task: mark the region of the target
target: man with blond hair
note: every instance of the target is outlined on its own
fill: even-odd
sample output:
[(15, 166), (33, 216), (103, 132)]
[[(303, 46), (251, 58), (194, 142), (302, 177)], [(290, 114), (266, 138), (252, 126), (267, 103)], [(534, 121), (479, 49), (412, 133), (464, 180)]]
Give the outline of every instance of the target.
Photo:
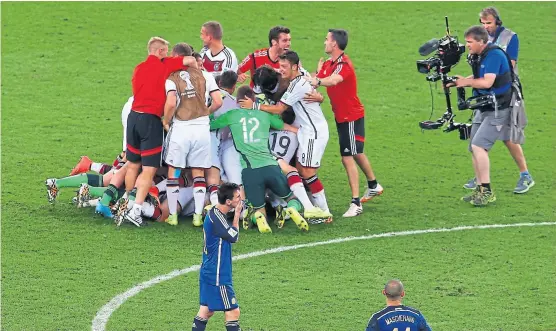
[[(147, 44), (148, 58), (135, 68), (132, 78), (132, 87), (134, 99), (132, 105), (132, 109), (128, 117), (126, 137), (127, 143), (126, 155), (129, 162), (125, 180), (127, 197), (123, 201), (126, 212), (122, 215), (117, 215), (139, 227), (146, 225), (141, 216), (142, 205), (146, 197), (154, 176), (161, 163), (161, 156), (163, 140), (163, 127), (161, 119), (164, 111), (164, 105), (166, 100), (165, 89), (165, 82), (172, 72), (191, 66), (196, 69), (197, 65), (194, 57), (167, 57), (169, 42), (159, 37), (152, 37)], [(133, 190), (135, 185), (138, 190)]]

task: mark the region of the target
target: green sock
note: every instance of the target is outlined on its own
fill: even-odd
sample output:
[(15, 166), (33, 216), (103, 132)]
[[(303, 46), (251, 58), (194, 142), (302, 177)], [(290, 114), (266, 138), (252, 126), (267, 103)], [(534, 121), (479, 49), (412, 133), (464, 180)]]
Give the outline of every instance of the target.
[(300, 213), (302, 213), (303, 209), (303, 207), (299, 200), (295, 199), (292, 199), (287, 202), (287, 206), (288, 208), (291, 207), (298, 211)]
[(105, 206), (109, 206), (111, 202), (111, 201), (115, 201), (115, 197), (117, 196), (117, 189), (114, 185), (110, 184), (104, 191), (102, 195), (102, 197), (100, 203)]
[(105, 190), (106, 192), (107, 187), (94, 187), (90, 186), (89, 189), (89, 193), (93, 198), (103, 197)]
[(72, 176), (59, 179), (56, 179), (56, 185), (58, 188), (69, 187), (78, 187), (81, 185), (79, 184), (87, 183), (88, 179), (87, 174), (80, 174), (78, 175)]

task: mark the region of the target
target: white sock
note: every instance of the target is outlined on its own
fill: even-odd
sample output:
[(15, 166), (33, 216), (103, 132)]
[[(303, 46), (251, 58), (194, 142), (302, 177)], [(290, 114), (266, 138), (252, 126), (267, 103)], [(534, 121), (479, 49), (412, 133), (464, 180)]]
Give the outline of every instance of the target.
[(325, 192), (323, 189), (322, 191), (312, 194), (313, 197), (315, 201), (315, 204), (324, 211), (328, 210), (327, 200), (326, 199)]
[(296, 183), (292, 185), (291, 184), (290, 188), (299, 201), (301, 202), (305, 210), (310, 209), (314, 207), (309, 198), (303, 184), (301, 183)]
[(205, 202), (206, 187), (195, 187), (194, 190), (195, 211), (195, 214), (202, 214)]
[(210, 193), (210, 202), (212, 205), (216, 205), (218, 202), (218, 198), (217, 191), (212, 191), (214, 192)]
[(93, 162), (90, 167), (90, 170), (95, 172), (99, 173), (103, 165), (104, 164), (100, 163)]
[(142, 213), (142, 208), (143, 208), (142, 204), (135, 203), (132, 208), (132, 215), (139, 217), (141, 217)]

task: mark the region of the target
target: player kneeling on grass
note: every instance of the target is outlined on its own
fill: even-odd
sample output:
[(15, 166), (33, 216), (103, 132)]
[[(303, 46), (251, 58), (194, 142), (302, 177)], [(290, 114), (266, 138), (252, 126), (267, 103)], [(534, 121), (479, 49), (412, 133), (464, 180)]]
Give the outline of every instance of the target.
[[(281, 171), (275, 158), (269, 151), (268, 144), (270, 127), (279, 130), (289, 127), (278, 117), (255, 109), (235, 109), (227, 112), (211, 123), (211, 129), (219, 129), (229, 126), (234, 144), (241, 157), (242, 171), (242, 179), (246, 197), (254, 211), (255, 221), (261, 233), (273, 232), (266, 221), (265, 210), (265, 190), (269, 189), (280, 198), (288, 201), (286, 212), (301, 230), (308, 230), (308, 224), (300, 214), (302, 207), (301, 203), (294, 197), (286, 178)], [(253, 90), (249, 87), (243, 86), (238, 90), (237, 99), (249, 98), (254, 101), (255, 97)], [(244, 227), (250, 227), (251, 217), (244, 217)], [(284, 220), (282, 216), (277, 220), (279, 227), (283, 224)], [(286, 213), (281, 213), (283, 217)]]
[[(200, 272), (200, 305), (199, 310), (193, 321), (192, 331), (204, 331), (208, 321), (213, 315), (215, 311), (224, 311), (226, 331), (240, 331), (239, 321), (240, 311), (233, 287), (232, 274), (232, 258), (231, 245), (238, 241), (239, 231), (239, 220), (242, 209), (241, 199), (238, 185), (231, 183), (223, 183), (217, 191), (218, 204), (210, 210), (205, 218), (203, 226), (204, 241), (203, 254), (203, 260)], [(235, 209), (231, 225), (227, 217), (228, 213)]]

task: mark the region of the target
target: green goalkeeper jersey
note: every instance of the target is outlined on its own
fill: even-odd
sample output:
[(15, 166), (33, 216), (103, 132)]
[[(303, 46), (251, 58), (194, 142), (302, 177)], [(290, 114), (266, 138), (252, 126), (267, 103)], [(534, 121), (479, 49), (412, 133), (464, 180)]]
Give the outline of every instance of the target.
[(271, 153), (268, 145), (269, 137), (269, 129), (282, 130), (284, 126), (284, 122), (279, 117), (260, 110), (248, 109), (235, 109), (227, 112), (210, 123), (210, 129), (219, 129), (228, 126), (232, 134), (232, 138), (236, 149), (241, 155), (241, 163), (243, 168), (259, 168), (271, 165), (277, 165), (277, 161)]

